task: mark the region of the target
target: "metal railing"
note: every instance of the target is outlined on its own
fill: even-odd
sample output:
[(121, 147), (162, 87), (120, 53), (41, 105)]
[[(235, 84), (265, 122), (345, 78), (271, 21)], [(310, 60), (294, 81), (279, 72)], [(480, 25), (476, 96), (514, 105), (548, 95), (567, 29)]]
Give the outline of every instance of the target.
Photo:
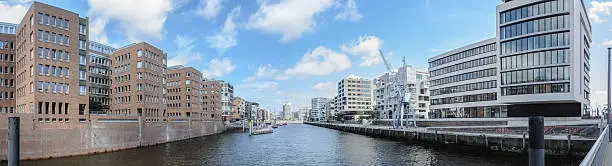
[(610, 126), (608, 125), (607, 124), (605, 128), (595, 143), (591, 148), (581, 163), (580, 166), (599, 166), (604, 165), (607, 149), (610, 139)]

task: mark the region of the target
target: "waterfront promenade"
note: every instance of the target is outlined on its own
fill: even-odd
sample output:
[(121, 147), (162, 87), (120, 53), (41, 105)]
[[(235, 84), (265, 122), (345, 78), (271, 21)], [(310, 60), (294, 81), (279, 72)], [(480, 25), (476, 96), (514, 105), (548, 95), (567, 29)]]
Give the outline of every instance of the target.
[[(308, 124), (316, 126), (339, 130), (368, 136), (410, 141), (448, 145), (481, 147), (488, 151), (492, 151), (516, 153), (526, 153), (527, 149), (528, 135), (514, 134), (490, 133), (466, 132), (447, 131), (441, 130), (435, 130), (424, 128), (393, 129), (389, 126), (366, 125), (356, 124), (317, 123), (309, 123)], [(545, 135), (546, 155), (563, 155), (584, 156), (592, 146), (596, 139), (577, 136), (557, 135)]]

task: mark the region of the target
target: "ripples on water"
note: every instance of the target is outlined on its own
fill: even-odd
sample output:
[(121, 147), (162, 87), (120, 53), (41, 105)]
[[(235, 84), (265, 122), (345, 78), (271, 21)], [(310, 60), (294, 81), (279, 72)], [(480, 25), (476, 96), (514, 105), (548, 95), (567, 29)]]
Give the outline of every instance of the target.
[[(435, 147), (421, 146), (395, 141), (391, 141), (307, 125), (295, 124), (275, 129), (273, 134), (250, 136), (244, 133), (231, 131), (221, 134), (154, 146), (102, 154), (34, 161), (22, 161), (22, 165), (64, 166), (69, 165), (110, 165), (114, 166), (151, 165), (251, 165), (314, 165), (318, 166), (329, 165), (345, 165), (349, 166), (362, 165), (456, 165), (462, 166), (485, 165), (501, 166), (508, 165), (527, 165), (527, 157), (523, 155), (518, 156), (477, 154), (458, 150), (454, 147)], [(576, 165), (579, 159), (547, 158), (547, 165)]]

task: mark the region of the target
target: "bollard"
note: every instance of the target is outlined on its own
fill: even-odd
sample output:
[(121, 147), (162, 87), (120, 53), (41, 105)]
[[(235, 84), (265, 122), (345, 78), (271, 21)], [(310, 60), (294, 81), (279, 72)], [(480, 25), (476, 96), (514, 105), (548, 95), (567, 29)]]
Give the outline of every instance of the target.
[(529, 119), (529, 165), (532, 166), (543, 166), (545, 165), (544, 146), (544, 117), (542, 116), (530, 116)]
[(19, 117), (9, 117), (8, 120), (8, 150), (8, 165), (11, 166), (16, 166), (20, 165), (19, 162), (20, 154), (19, 139), (20, 141), (19, 134), (20, 126), (20, 121)]

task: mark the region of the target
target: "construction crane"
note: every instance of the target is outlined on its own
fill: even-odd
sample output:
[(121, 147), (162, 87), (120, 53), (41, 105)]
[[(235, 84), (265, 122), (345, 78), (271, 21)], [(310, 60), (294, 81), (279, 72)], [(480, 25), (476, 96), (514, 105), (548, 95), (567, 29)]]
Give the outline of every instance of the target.
[[(389, 80), (386, 85), (391, 88), (391, 92), (385, 92), (390, 94), (386, 102), (393, 104), (393, 125), (394, 129), (397, 129), (403, 127), (403, 117), (405, 108), (409, 108), (409, 119), (412, 119), (412, 125), (416, 126), (414, 119), (414, 112), (409, 105), (408, 101), (406, 99), (407, 95), (409, 100), (411, 94), (406, 95), (405, 89), (405, 85), (406, 77), (405, 79), (406, 67), (405, 58), (402, 59), (402, 67), (398, 68), (398, 70), (394, 71), (392, 66), (387, 60), (383, 52), (379, 49), (379, 53), (384, 63), (386, 68), (389, 73)], [(395, 100), (395, 103), (390, 102)]]

